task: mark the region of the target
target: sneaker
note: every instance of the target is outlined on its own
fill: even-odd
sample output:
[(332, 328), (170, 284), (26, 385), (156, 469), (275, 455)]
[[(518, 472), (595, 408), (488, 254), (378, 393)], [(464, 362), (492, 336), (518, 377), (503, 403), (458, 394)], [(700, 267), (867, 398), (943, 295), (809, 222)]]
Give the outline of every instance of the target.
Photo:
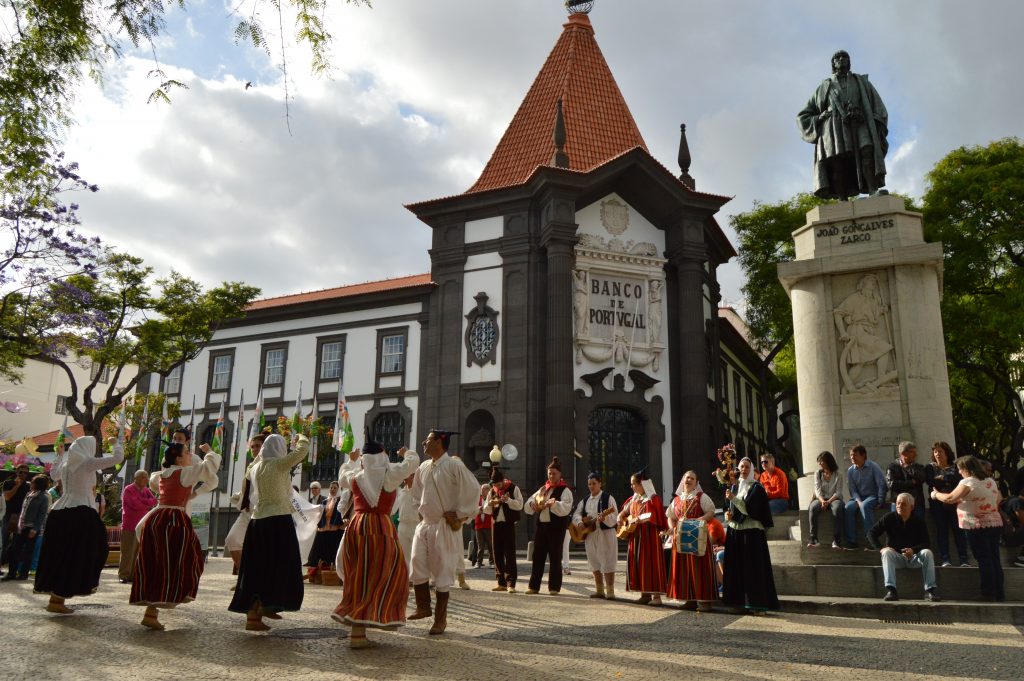
[(1014, 560), (1013, 566), (1018, 567), (1024, 567), (1024, 557), (1019, 557)]
[(569, 567), (563, 567), (562, 570), (563, 571), (563, 575), (571, 575), (571, 571)]
[(538, 594), (538, 591), (534, 589), (530, 588), (529, 588), (524, 592), (528, 595), (534, 595)]
[(932, 602), (940, 602), (942, 598), (938, 597), (936, 588), (933, 588), (926, 591), (924, 595), (924, 600)]
[(500, 585), (496, 586), (497, 587), (492, 588), (492, 591), (505, 591), (508, 587)]
[(510, 586), (508, 587), (507, 588), (507, 592), (510, 593), (516, 593), (516, 590), (514, 586)]
[(853, 551), (857, 550), (858, 546), (854, 543), (848, 543), (844, 548), (844, 549), (849, 551)]
[(808, 542), (807, 547), (810, 548), (814, 548), (819, 546), (820, 544), (818, 540), (816, 539), (812, 539)]
[[(970, 563), (967, 561), (963, 561), (960, 566), (962, 568), (967, 568), (971, 567)], [(1022, 564), (1024, 564), (1024, 561), (1021, 561)]]
[(896, 589), (891, 587), (887, 587), (886, 592), (883, 598), (884, 601), (898, 601), (899, 597)]
[(841, 550), (843, 549), (842, 545), (837, 541), (833, 541), (831, 545), (831, 549)]
[(952, 561), (946, 560), (942, 562), (941, 567), (953, 567), (953, 566), (951, 562)]

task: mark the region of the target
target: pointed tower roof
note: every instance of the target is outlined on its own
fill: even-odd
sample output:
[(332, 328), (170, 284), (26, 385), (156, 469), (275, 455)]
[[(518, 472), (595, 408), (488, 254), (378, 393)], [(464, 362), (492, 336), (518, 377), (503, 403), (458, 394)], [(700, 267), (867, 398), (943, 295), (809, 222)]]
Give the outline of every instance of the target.
[(569, 169), (586, 172), (633, 148), (640, 147), (647, 151), (646, 145), (597, 43), (587, 14), (575, 13), (570, 16), (559, 39), (536, 78), (478, 180), (466, 193), (478, 192), (523, 184), (538, 166), (552, 165), (556, 150), (554, 135), (558, 100), (562, 99), (566, 134), (564, 151), (569, 157)]

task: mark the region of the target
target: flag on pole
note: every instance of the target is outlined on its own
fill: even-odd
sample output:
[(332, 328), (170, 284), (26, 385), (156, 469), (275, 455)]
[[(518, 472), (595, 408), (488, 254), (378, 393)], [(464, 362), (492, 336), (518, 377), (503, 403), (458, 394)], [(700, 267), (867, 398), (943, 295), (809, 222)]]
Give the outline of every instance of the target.
[(219, 454), (223, 453), (225, 418), (225, 403), (223, 399), (219, 411), (211, 444), (211, 449)]
[(262, 396), (262, 388), (259, 392), (256, 407), (256, 412), (254, 416), (254, 422), (256, 425), (256, 433), (252, 434), (254, 436), (257, 434), (262, 433), (265, 426), (264, 407), (263, 394)]
[(144, 409), (140, 420), (138, 432), (136, 439), (136, 463), (138, 464), (141, 460), (148, 432), (148, 414), (149, 402), (148, 395), (144, 395), (145, 400)]
[(300, 381), (299, 389), (291, 422), (291, 440), (294, 445), (302, 431), (303, 418), (302, 413), (302, 382)]
[(55, 441), (55, 446), (63, 446), (67, 440), (73, 437), (68, 427), (68, 417), (65, 413), (63, 423), (58, 433), (58, 435)]
[(318, 405), (316, 395), (314, 395), (313, 409), (311, 415), (311, 441), (309, 453), (311, 464), (315, 465), (317, 461), (319, 437), (315, 432), (316, 425), (319, 419), (318, 410)]
[(335, 422), (334, 438), (332, 442), (332, 446), (339, 451), (346, 454), (352, 451), (354, 443), (354, 438), (350, 422), (349, 412), (342, 385), (339, 384), (337, 412)]
[(196, 414), (195, 406), (196, 396), (193, 394), (192, 406), (190, 414), (190, 421), (188, 426), (189, 450), (190, 459), (195, 456), (195, 441), (194, 434), (195, 412)]
[[(242, 434), (241, 431), (245, 424), (244, 397), (244, 390), (241, 391), (239, 406), (237, 414), (233, 451), (233, 460), (237, 462), (241, 445), (240, 439)], [(246, 440), (246, 447), (248, 442), (248, 437)], [(251, 431), (251, 423), (250, 428)]]
[(162, 456), (166, 449), (171, 438), (171, 422), (168, 415), (167, 397), (163, 395), (162, 400), (161, 427), (160, 433), (161, 445), (160, 451)]

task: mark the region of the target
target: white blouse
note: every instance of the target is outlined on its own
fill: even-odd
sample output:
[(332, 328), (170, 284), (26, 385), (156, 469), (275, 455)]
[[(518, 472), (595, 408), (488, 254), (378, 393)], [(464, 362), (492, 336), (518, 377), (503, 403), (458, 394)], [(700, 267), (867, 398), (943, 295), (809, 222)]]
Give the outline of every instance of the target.
[(99, 457), (91, 456), (69, 464), (70, 451), (63, 455), (51, 470), (51, 476), (62, 481), (63, 494), (53, 505), (51, 510), (58, 510), (84, 506), (95, 508), (95, 498), (96, 472), (116, 465), (122, 462), (124, 458), (123, 446), (119, 443), (114, 443), (112, 456)]

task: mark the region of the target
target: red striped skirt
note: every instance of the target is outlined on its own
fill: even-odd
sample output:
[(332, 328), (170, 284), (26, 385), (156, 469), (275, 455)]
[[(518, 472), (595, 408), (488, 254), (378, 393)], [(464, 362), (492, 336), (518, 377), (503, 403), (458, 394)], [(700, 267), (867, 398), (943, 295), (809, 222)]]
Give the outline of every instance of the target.
[(680, 554), (673, 549), (672, 556), (671, 578), (668, 588), (668, 597), (676, 600), (689, 601), (712, 601), (717, 599), (717, 586), (713, 560), (713, 550), (709, 540), (704, 555)]
[(394, 628), (405, 623), (406, 616), (406, 603), (409, 593), (407, 564), (394, 525), (388, 516), (377, 513), (360, 513), (356, 512), (346, 530), (342, 544), (344, 581), (343, 596), (332, 617), (339, 622), (381, 628)]
[(139, 538), (138, 557), (135, 565), (130, 600), (130, 604), (168, 608), (195, 600), (204, 565), (200, 543), (193, 529), (190, 518), (183, 510), (171, 508), (158, 508), (146, 520)]
[(652, 523), (644, 523), (639, 526), (629, 540), (627, 556), (627, 589), (632, 592), (663, 594), (667, 591), (663, 548), (658, 535), (658, 528)]

